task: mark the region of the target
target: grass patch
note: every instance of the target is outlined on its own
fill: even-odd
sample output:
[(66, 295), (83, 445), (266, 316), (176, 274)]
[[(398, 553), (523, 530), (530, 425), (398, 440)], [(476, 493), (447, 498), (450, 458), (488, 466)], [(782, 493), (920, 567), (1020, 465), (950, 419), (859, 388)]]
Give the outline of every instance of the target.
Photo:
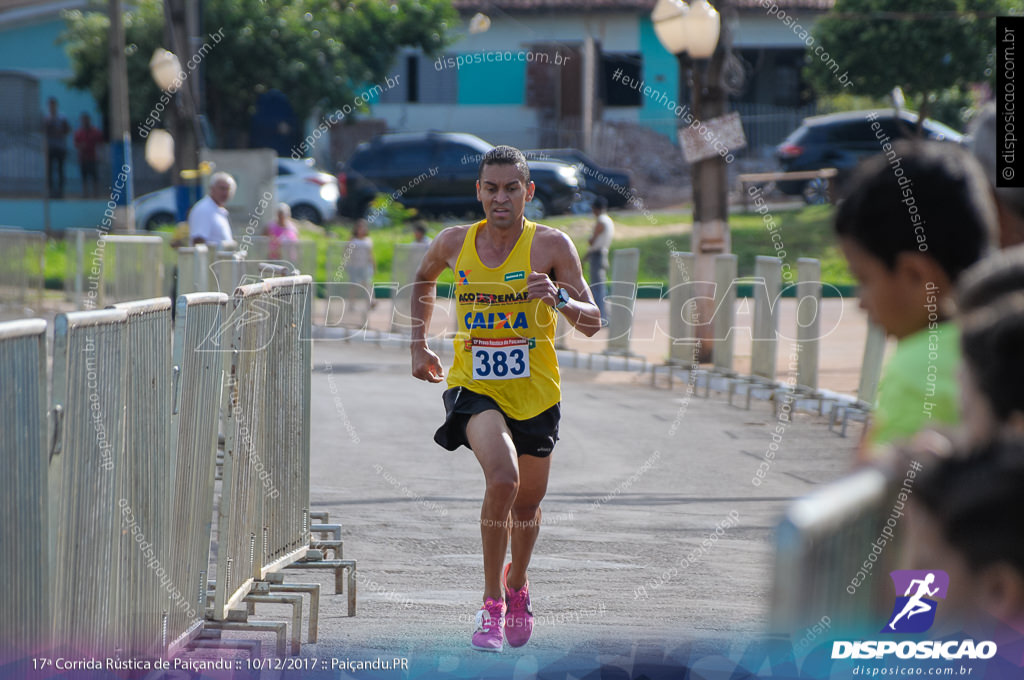
[[(796, 210), (779, 211), (772, 214), (785, 254), (783, 260), (796, 270), (798, 258), (805, 257), (817, 259), (822, 263), (822, 281), (836, 285), (853, 285), (855, 282), (840, 251), (831, 226), (832, 206), (809, 206)], [(613, 249), (637, 247), (640, 251), (639, 282), (661, 282), (667, 285), (669, 241), (673, 242), (676, 250), (691, 251), (691, 235), (667, 228), (664, 234), (634, 238), (617, 231)], [(738, 256), (739, 276), (753, 276), (755, 259), (759, 255), (776, 255), (776, 251), (762, 216), (755, 213), (731, 214), (729, 224), (732, 240), (732, 252)], [(583, 239), (576, 246), (585, 246), (587, 240)]]
[[(855, 283), (841, 254), (831, 226), (833, 206), (805, 206), (796, 210), (781, 210), (771, 213), (785, 251), (784, 260), (796, 269), (798, 257), (818, 258), (822, 267), (822, 281), (836, 285), (851, 285)], [(658, 213), (658, 225), (653, 225), (641, 214), (613, 215), (617, 229), (613, 249), (636, 248), (640, 250), (639, 283), (658, 282), (668, 285), (668, 253), (671, 248), (687, 252), (691, 247), (691, 236), (685, 232), (692, 219), (690, 212)], [(775, 255), (773, 243), (762, 216), (755, 213), (730, 214), (732, 250), (738, 257), (739, 275), (752, 276), (756, 255)], [(405, 224), (371, 229), (377, 268), (376, 283), (392, 281), (391, 268), (396, 244), (413, 242), (411, 230)], [(337, 263), (326, 263), (327, 242), (349, 239), (350, 227), (338, 224), (328, 226), (325, 231), (302, 230), (301, 237), (318, 243), (318, 260), (314, 280), (319, 282), (332, 281)], [(47, 242), (45, 262), (46, 287), (53, 289), (62, 288), (67, 265), (67, 251), (74, 248), (73, 242), (58, 239)], [(545, 223), (563, 230), (571, 237), (581, 254), (586, 252), (587, 241), (593, 221), (590, 215), (564, 215), (546, 219)], [(86, 238), (86, 267), (91, 266), (91, 252), (95, 246), (96, 238)], [(428, 233), (434, 236), (448, 224), (428, 221)], [(452, 283), (455, 279), (449, 269), (439, 277), (439, 283)], [(631, 237), (633, 229), (643, 234)], [(159, 231), (173, 231), (169, 226)]]

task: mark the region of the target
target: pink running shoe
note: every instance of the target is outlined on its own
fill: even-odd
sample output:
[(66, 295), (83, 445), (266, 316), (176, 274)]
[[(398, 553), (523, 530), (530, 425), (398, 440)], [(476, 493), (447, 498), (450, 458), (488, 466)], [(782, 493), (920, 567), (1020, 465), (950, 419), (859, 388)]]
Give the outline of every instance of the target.
[(493, 652), (501, 652), (503, 648), (503, 634), (502, 629), (506, 607), (504, 601), (487, 598), (483, 606), (477, 613), (476, 617), (477, 629), (472, 636), (472, 647), (477, 650)]
[(526, 644), (530, 638), (532, 633), (534, 622), (531, 603), (528, 590), (529, 586), (528, 580), (519, 591), (515, 590), (508, 586), (507, 579), (511, 564), (510, 562), (505, 568), (502, 581), (506, 593), (507, 613), (504, 622), (505, 637), (511, 647), (520, 647)]

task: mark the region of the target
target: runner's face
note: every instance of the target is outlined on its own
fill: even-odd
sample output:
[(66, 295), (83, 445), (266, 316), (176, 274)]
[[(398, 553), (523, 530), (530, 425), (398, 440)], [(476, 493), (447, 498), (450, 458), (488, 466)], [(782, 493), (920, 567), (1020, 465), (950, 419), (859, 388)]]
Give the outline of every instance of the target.
[(522, 173), (512, 164), (491, 164), (485, 166), (477, 183), (477, 198), (481, 202), (488, 224), (500, 228), (510, 228), (521, 225), (526, 201), (532, 199), (535, 189), (534, 182), (525, 183)]

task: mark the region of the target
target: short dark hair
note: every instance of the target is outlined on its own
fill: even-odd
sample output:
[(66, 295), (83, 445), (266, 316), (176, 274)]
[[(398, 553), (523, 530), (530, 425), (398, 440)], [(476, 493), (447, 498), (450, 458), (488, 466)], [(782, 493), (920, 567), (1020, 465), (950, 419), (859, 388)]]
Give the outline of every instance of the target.
[(592, 207), (603, 211), (607, 209), (608, 203), (607, 198), (599, 195), (594, 198), (592, 202)]
[(1024, 495), (1020, 491), (1024, 484), (1024, 440), (1019, 437), (1002, 437), (986, 444), (969, 448), (954, 446), (953, 457), (921, 458), (923, 469), (914, 487), (913, 499), (925, 508), (937, 523), (944, 540), (960, 553), (973, 571), (1001, 562), (1007, 563), (1020, 573), (1024, 573), (1024, 541), (1018, 540), (1024, 529)]
[(523, 153), (517, 148), (505, 145), (500, 145), (493, 148), (484, 155), (480, 163), (478, 170), (478, 178), (482, 176), (484, 167), (488, 165), (514, 165), (523, 176), (524, 183), (529, 185), (530, 179), (530, 170), (526, 159)]
[(970, 147), (975, 157), (979, 160), (998, 199), (1007, 208), (1021, 218), (1024, 218), (1024, 188), (1018, 187), (997, 187), (998, 143), (998, 124), (996, 107), (994, 103), (988, 103), (970, 124)]
[(412, 224), (412, 228), (415, 232), (426, 233), (428, 228), (426, 222), (421, 219), (416, 219)]
[(963, 273), (958, 283), (957, 300), (957, 311), (965, 314), (992, 302), (1005, 295), (1016, 292), (1024, 292), (1024, 247), (1018, 246), (995, 252), (973, 265)]
[(852, 239), (892, 270), (899, 256), (903, 252), (923, 253), (934, 259), (953, 281), (968, 267), (986, 254), (996, 239), (997, 221), (994, 203), (983, 171), (971, 155), (956, 145), (946, 142), (897, 142), (890, 151), (869, 157), (853, 173), (846, 198), (839, 204), (835, 219), (835, 229), (838, 235)]
[(1006, 423), (1014, 412), (1024, 413), (1024, 365), (1024, 291), (1005, 295), (988, 305), (975, 309), (961, 319), (961, 347), (964, 360), (979, 389), (988, 401), (997, 420)]

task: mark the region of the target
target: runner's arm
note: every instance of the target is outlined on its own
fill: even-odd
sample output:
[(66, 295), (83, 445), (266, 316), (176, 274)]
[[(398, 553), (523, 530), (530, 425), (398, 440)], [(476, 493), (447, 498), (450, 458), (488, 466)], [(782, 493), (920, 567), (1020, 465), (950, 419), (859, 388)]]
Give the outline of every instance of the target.
[(456, 228), (449, 228), (442, 231), (431, 244), (416, 273), (412, 289), (411, 310), (412, 337), (410, 347), (412, 358), (412, 373), (414, 377), (431, 382), (440, 382), (444, 377), (439, 358), (428, 347), (426, 336), (431, 321), (436, 292), (436, 279), (448, 267), (456, 248), (461, 247), (461, 235)]
[(582, 273), (582, 267), (576, 248), (568, 236), (561, 232), (555, 231), (549, 236), (551, 246), (554, 252), (554, 280), (547, 283), (539, 280), (530, 286), (530, 299), (539, 298), (554, 307), (556, 303), (558, 288), (564, 287), (570, 295), (570, 302), (560, 310), (570, 324), (589, 337), (594, 335), (601, 327), (601, 316)]

